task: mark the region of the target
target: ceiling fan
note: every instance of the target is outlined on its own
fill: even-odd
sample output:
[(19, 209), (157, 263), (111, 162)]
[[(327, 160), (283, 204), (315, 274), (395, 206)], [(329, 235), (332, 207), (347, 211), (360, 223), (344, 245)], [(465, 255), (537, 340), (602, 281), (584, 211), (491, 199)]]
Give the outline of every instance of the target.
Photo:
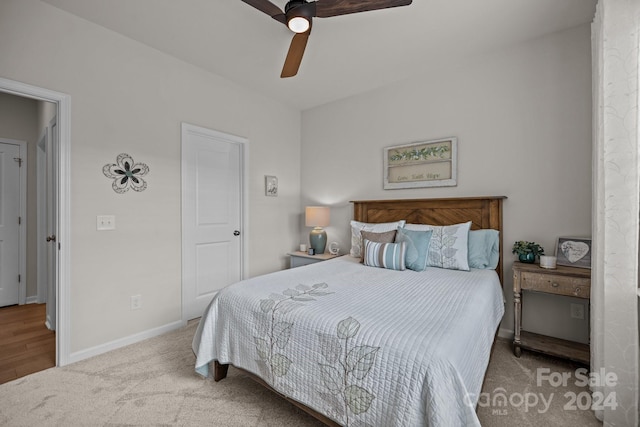
[(413, 0), (321, 0), (309, 2), (305, 0), (289, 0), (283, 11), (269, 0), (241, 0), (289, 27), (295, 34), (292, 40), (281, 74), (281, 78), (291, 77), (297, 75), (311, 30), (313, 17), (323, 18), (394, 7), (410, 5)]

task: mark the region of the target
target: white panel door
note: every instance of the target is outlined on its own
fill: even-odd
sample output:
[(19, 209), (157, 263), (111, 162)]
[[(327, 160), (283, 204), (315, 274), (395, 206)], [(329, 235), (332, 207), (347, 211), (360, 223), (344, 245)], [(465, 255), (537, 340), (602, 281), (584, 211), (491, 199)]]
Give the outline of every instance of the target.
[(20, 147), (17, 145), (0, 142), (0, 306), (19, 304), (19, 295), (20, 255), (21, 251), (20, 244), (20, 226), (19, 222), (20, 212), (20, 168), (18, 159), (20, 158)]
[(182, 144), (183, 240), (183, 321), (200, 317), (217, 291), (230, 284), (239, 281), (242, 277), (242, 240), (241, 236), (242, 212), (242, 200), (243, 146), (239, 138), (186, 124), (182, 124)]

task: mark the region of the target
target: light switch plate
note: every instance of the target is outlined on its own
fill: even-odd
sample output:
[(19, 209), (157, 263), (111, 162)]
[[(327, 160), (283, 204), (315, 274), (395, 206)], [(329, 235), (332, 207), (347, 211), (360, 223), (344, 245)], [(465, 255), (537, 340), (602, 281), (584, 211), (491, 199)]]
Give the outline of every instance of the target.
[(141, 295), (131, 295), (130, 300), (131, 310), (136, 310), (141, 309), (142, 305)]
[(113, 215), (98, 215), (97, 218), (97, 230), (101, 231), (110, 230), (115, 230), (115, 216)]

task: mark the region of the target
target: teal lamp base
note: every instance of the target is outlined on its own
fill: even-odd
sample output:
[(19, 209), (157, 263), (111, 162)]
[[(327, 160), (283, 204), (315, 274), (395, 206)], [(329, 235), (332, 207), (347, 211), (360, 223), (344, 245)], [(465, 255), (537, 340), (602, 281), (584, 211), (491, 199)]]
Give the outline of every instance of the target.
[(320, 227), (316, 227), (310, 232), (309, 239), (310, 247), (314, 249), (315, 254), (322, 254), (324, 253), (327, 241), (327, 235), (325, 231)]

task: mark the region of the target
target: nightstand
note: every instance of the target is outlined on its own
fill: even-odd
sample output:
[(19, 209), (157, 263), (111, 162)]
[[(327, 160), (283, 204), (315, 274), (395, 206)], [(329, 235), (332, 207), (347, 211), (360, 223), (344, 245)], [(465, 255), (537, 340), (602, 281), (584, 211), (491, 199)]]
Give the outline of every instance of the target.
[(290, 256), (290, 268), (293, 268), (306, 265), (328, 260), (335, 258), (339, 255), (335, 255), (328, 253), (313, 255), (308, 255), (306, 252), (296, 251), (286, 254)]
[(514, 262), (513, 267), (514, 305), (514, 353), (516, 357), (520, 357), (522, 349), (532, 350), (580, 362), (586, 364), (590, 364), (590, 350), (589, 345), (524, 331), (521, 327), (522, 317), (522, 291), (528, 291), (559, 295), (570, 296), (589, 300), (591, 286), (590, 277), (592, 272), (588, 269), (560, 266), (555, 269), (545, 269), (536, 264), (530, 264)]

